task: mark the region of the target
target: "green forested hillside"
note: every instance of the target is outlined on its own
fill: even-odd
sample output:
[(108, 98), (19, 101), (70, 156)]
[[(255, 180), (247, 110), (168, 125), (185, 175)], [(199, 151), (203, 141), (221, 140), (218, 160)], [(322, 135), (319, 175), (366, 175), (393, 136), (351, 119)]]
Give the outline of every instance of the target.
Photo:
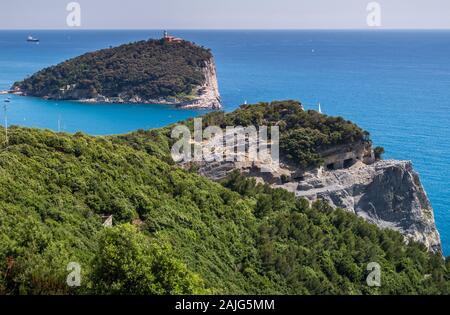
[[(321, 201), (312, 205), (281, 189), (272, 189), (236, 174), (221, 183), (215, 183), (171, 164), (167, 154), (171, 142), (166, 138), (167, 129), (149, 131), (114, 137), (93, 137), (82, 134), (71, 135), (17, 127), (10, 130), (10, 145), (0, 151), (0, 294), (47, 294), (51, 293), (74, 294), (184, 294), (228, 293), (259, 294), (414, 294), (450, 293), (450, 261), (426, 251), (423, 246), (415, 243), (405, 245), (401, 234), (391, 231), (384, 231), (343, 210), (333, 210)], [(382, 267), (382, 287), (372, 289), (366, 285), (367, 265), (377, 261)], [(68, 262), (78, 262), (83, 270), (80, 288), (70, 288), (66, 284)], [(114, 228), (103, 227), (101, 216), (113, 214)]]
[[(118, 47), (101, 50), (83, 55), (42, 70), (20, 82), (15, 83), (14, 86), (19, 88), (28, 95), (64, 99), (94, 98), (99, 94), (108, 97), (116, 97), (120, 94), (125, 98), (130, 98), (138, 96), (145, 100), (156, 99), (163, 97), (178, 97), (190, 95), (194, 87), (203, 84), (205, 78), (201, 69), (212, 57), (210, 51), (189, 42), (171, 43), (160, 40), (149, 40), (122, 45)], [(68, 85), (78, 93), (74, 93), (67, 90)]]

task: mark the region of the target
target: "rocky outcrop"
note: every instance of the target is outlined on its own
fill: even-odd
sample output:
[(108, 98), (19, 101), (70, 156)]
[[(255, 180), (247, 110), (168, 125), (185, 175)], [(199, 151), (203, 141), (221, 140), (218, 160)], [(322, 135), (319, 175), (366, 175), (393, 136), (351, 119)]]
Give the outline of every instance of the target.
[(359, 162), (347, 169), (329, 171), (325, 170), (305, 175), (303, 181), (286, 183), (278, 186), (290, 190), (300, 197), (304, 197), (310, 200), (324, 199), (332, 206), (346, 209), (383, 228), (389, 228), (399, 231), (409, 239), (423, 243), (429, 250), (437, 252), (441, 251), (440, 237), (435, 225), (433, 210), (418, 175), (414, 170), (410, 161), (379, 161), (371, 165)]

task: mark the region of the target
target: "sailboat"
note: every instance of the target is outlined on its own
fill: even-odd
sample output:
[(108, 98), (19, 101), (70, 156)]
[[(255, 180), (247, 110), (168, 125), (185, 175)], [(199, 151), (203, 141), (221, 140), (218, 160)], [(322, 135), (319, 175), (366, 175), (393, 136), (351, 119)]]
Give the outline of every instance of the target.
[(321, 115), (322, 114), (321, 105), (319, 101), (318, 106), (318, 111)]

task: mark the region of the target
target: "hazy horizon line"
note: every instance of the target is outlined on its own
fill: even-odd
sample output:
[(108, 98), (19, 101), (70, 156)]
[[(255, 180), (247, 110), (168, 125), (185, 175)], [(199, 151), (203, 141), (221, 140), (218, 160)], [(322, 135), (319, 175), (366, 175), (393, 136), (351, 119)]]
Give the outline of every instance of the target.
[(166, 30), (171, 31), (450, 31), (450, 28), (388, 28), (378, 27), (376, 28), (0, 28), (0, 31), (95, 31), (117, 31), (124, 30), (149, 31), (161, 31)]

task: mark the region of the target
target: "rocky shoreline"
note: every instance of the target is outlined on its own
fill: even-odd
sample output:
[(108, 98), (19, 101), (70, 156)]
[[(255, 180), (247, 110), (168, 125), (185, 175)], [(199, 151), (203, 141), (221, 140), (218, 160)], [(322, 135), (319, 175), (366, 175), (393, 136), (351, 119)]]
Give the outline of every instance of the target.
[[(165, 105), (171, 105), (183, 109), (212, 109), (217, 110), (222, 108), (222, 106), (220, 98), (211, 98), (206, 95), (202, 95), (191, 101), (184, 101), (173, 98), (168, 98), (152, 99), (146, 100), (139, 97), (128, 98), (122, 97), (109, 98), (102, 95), (100, 95), (96, 98), (70, 99), (51, 97), (41, 97), (42, 99), (53, 100), (62, 100), (60, 101), (70, 100), (82, 103), (99, 104), (142, 104)], [(19, 90), (7, 90), (5, 91), (0, 91), (0, 95), (10, 94), (25, 97), (29, 95)]]

